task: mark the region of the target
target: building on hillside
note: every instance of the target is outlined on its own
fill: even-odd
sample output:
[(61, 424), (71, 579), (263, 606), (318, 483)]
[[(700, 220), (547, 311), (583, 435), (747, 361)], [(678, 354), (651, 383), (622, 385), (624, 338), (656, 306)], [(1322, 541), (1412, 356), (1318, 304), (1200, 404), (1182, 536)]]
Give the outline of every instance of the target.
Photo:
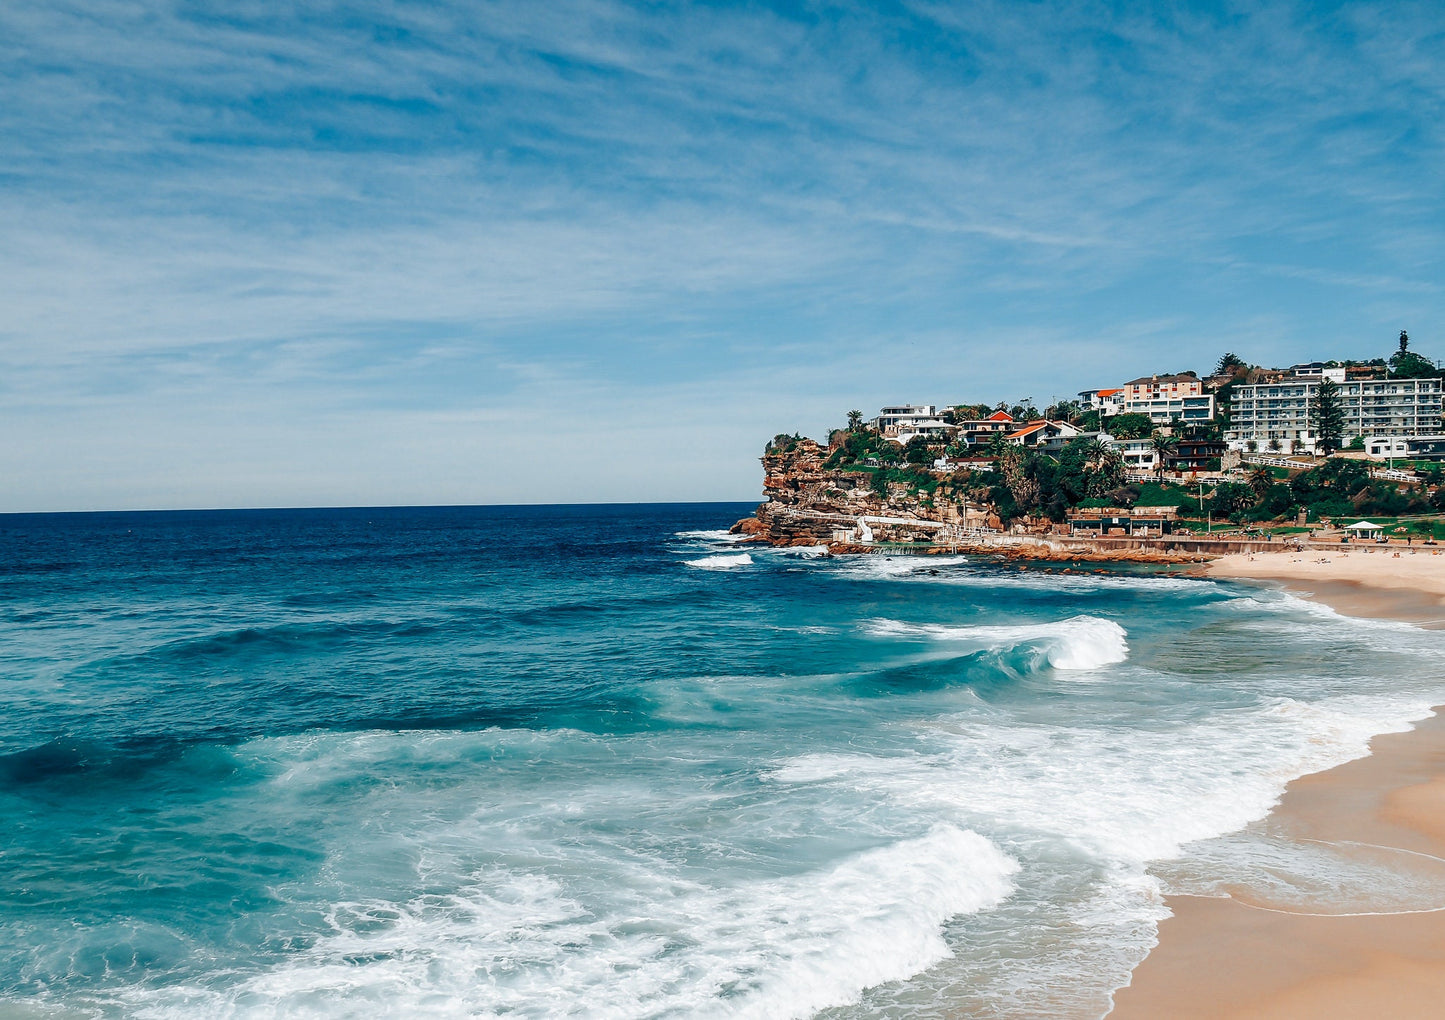
[(1177, 507), (1168, 507), (1098, 508), (1077, 508), (1066, 512), (1066, 519), (1072, 535), (1126, 535), (1142, 537), (1150, 535), (1162, 535), (1171, 533), (1177, 518)]
[(920, 436), (932, 441), (947, 442), (958, 430), (958, 426), (942, 419), (918, 419), (903, 422), (896, 426), (895, 435), (889, 437), (902, 444), (906, 444), (913, 439)]
[(949, 424), (937, 412), (935, 405), (898, 405), (881, 408), (879, 414), (868, 424), (886, 438), (896, 439), (902, 426), (924, 423), (934, 423)]
[[(1275, 381), (1236, 385), (1230, 396), (1230, 427), (1224, 436), (1231, 449), (1280, 450), (1286, 452), (1318, 453), (1318, 439), (1310, 425), (1310, 413), (1323, 380), (1336, 382), (1344, 415), (1343, 445), (1358, 437), (1425, 437), (1442, 432), (1442, 379), (1350, 379), (1345, 368), (1320, 368), (1318, 375), (1281, 375)], [(1304, 370), (1313, 366), (1295, 366)]]
[(1209, 470), (1211, 463), (1222, 458), (1227, 449), (1226, 443), (1218, 440), (1180, 439), (1175, 449), (1169, 458), (1170, 465), (1176, 469), (1188, 471), (1204, 471)]
[(1100, 437), (1103, 442), (1118, 451), (1127, 471), (1131, 473), (1146, 473), (1155, 471), (1158, 464), (1158, 453), (1154, 447), (1150, 438), (1121, 439), (1105, 434)]
[(1120, 401), (1120, 412), (1144, 414), (1155, 424), (1165, 424), (1177, 419), (1190, 424), (1212, 420), (1215, 414), (1215, 399), (1213, 393), (1205, 393), (1203, 382), (1192, 373), (1174, 375), (1142, 377), (1124, 384)]
[(1077, 437), (1081, 433), (1078, 429), (1066, 423), (1046, 420), (1035, 420), (1006, 435), (1006, 441), (1032, 449), (1041, 447), (1057, 439), (1069, 440)]
[(1080, 403), (1084, 411), (1097, 411), (1101, 417), (1107, 417), (1117, 413), (1121, 410), (1124, 390), (1120, 387), (1115, 388), (1092, 389), (1079, 392)]
[(998, 434), (1006, 435), (1017, 429), (1017, 423), (1007, 412), (999, 410), (983, 419), (972, 419), (959, 422), (960, 435), (969, 446), (985, 446)]
[(1393, 437), (1371, 436), (1365, 440), (1366, 451), (1372, 458), (1381, 459), (1389, 458), (1438, 461), (1445, 460), (1445, 434), (1436, 434), (1408, 437)]

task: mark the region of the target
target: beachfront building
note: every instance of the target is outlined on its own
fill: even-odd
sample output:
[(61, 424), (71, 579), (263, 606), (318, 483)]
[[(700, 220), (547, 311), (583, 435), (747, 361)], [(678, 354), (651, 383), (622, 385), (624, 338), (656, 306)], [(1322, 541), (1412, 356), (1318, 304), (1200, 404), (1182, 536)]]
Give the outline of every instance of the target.
[(1322, 381), (1329, 379), (1337, 384), (1344, 417), (1343, 443), (1347, 444), (1356, 437), (1374, 437), (1377, 441), (1392, 437), (1425, 437), (1441, 433), (1442, 379), (1379, 379), (1349, 378), (1346, 369), (1301, 365), (1272, 381), (1237, 385), (1230, 396), (1230, 427), (1224, 436), (1231, 449), (1317, 453), (1318, 439), (1310, 425), (1310, 411)]
[(1067, 511), (1066, 520), (1071, 534), (1100, 536), (1115, 535), (1136, 536), (1163, 535), (1171, 532), (1177, 519), (1177, 507), (1169, 507), (1097, 508), (1078, 508)]
[(1344, 528), (1352, 537), (1367, 540), (1384, 540), (1384, 527), (1368, 521), (1359, 521)]
[(1162, 425), (1178, 419), (1186, 423), (1198, 423), (1212, 420), (1215, 414), (1215, 399), (1213, 394), (1204, 392), (1203, 382), (1192, 373), (1171, 375), (1142, 377), (1124, 384), (1119, 400), (1119, 408), (1122, 413), (1135, 413), (1147, 415), (1153, 423)]

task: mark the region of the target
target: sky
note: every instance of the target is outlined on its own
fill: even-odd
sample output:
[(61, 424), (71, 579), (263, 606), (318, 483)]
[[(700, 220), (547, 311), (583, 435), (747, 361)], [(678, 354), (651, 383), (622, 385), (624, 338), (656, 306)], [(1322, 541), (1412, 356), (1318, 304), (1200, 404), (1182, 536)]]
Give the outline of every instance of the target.
[(748, 500), (760, 495), (762, 444), (777, 432), (824, 436), (854, 410), (901, 402), (1038, 402), (1154, 372), (1206, 371), (1226, 350), (1263, 365), (1389, 355), (1402, 328), (1422, 353), (1445, 358), (1445, 4), (1293, 3), (627, 3), (610, 0), (330, 3), (7, 0), (0, 16), (0, 511), (195, 507)]

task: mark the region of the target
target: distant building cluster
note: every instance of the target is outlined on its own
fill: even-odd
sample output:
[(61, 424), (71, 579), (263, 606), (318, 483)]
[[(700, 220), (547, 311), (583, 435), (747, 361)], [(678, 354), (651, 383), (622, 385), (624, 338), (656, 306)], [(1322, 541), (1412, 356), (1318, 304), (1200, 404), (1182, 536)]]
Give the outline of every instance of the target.
[[(1122, 415), (1142, 415), (1152, 428), (1174, 437), (1167, 454), (1171, 467), (1198, 470), (1229, 452), (1307, 454), (1324, 453), (1313, 410), (1325, 386), (1337, 410), (1338, 444), (1363, 450), (1367, 456), (1445, 460), (1445, 428), (1442, 424), (1442, 377), (1392, 378), (1382, 364), (1342, 366), (1315, 362), (1282, 369), (1249, 369), (1203, 378), (1191, 372), (1140, 377), (1116, 386), (1078, 391), (1077, 411), (1066, 421), (1043, 417), (1020, 421), (1001, 408), (982, 418), (967, 413), (971, 408), (913, 404), (884, 407), (868, 424), (884, 437), (905, 445), (917, 437), (951, 446), (956, 451), (983, 450), (999, 441), (1045, 452), (1055, 452), (1082, 435), (1116, 448), (1130, 471), (1152, 472), (1165, 454), (1151, 436), (1118, 439), (1109, 428)], [(1094, 427), (1086, 431), (1077, 424), (1087, 418)]]

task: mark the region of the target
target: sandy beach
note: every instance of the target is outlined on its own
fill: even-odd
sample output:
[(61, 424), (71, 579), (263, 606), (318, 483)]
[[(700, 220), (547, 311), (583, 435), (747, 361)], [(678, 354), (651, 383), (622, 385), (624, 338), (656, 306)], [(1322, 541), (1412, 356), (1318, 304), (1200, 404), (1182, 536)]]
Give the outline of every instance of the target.
[(1208, 562), (1199, 569), (1202, 576), (1276, 582), (1303, 596), (1325, 603), (1346, 615), (1400, 619), (1427, 626), (1445, 626), (1445, 553), (1436, 547), (1383, 546), (1343, 546), (1339, 549), (1231, 554)]
[[(1378, 1015), (1394, 1018), (1440, 1017), (1445, 1001), (1445, 899), (1420, 912), (1337, 915), (1310, 914), (1249, 901), (1244, 893), (1233, 898), (1169, 897), (1172, 916), (1161, 924), (1159, 945), (1134, 972), (1129, 986), (1117, 992), (1112, 1018), (1253, 1018), (1257, 1020), (1329, 1020)], [(1438, 857), (1445, 868), (1445, 720), (1438, 712), (1411, 731), (1375, 738), (1370, 756), (1292, 782), (1267, 824), (1292, 840), (1314, 840), (1347, 850), (1361, 844)], [(1445, 626), (1445, 560), (1432, 551), (1380, 548), (1228, 556), (1209, 563), (1206, 575), (1276, 582), (1351, 615), (1400, 618), (1425, 626)]]

